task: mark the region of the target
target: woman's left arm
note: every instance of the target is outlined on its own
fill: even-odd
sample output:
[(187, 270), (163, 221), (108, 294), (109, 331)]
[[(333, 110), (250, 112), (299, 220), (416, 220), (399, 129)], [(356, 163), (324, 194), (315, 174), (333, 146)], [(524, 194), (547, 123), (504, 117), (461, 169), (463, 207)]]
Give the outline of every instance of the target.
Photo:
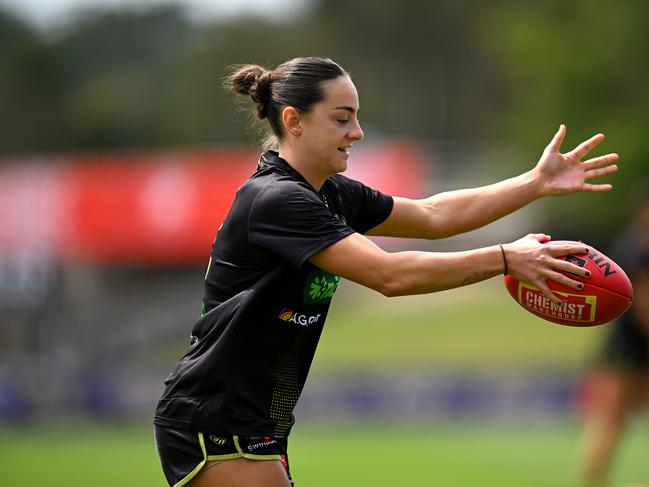
[(560, 148), (566, 133), (566, 127), (562, 124), (533, 169), (521, 175), (484, 187), (445, 192), (420, 200), (394, 197), (394, 209), (386, 221), (369, 231), (367, 235), (437, 239), (463, 233), (486, 225), (523, 207), (542, 196), (570, 194), (576, 192), (599, 192), (612, 190), (611, 184), (590, 184), (589, 180), (613, 173), (618, 170), (614, 162), (618, 160), (618, 155), (613, 153), (582, 161), (585, 156), (604, 139), (604, 134), (598, 134), (583, 142), (570, 152), (561, 153)]

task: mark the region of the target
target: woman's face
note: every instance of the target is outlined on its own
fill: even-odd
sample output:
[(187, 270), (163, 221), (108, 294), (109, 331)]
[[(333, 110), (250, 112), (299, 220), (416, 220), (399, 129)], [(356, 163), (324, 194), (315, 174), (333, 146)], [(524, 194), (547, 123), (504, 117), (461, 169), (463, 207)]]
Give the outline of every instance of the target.
[(314, 105), (310, 113), (300, 113), (300, 126), (302, 130), (300, 137), (296, 141), (305, 160), (313, 161), (324, 174), (329, 175), (345, 171), (352, 144), (362, 139), (364, 135), (359, 123), (358, 116), (359, 104), (357, 91), (349, 76), (342, 76), (323, 83), (325, 96), (322, 101)]

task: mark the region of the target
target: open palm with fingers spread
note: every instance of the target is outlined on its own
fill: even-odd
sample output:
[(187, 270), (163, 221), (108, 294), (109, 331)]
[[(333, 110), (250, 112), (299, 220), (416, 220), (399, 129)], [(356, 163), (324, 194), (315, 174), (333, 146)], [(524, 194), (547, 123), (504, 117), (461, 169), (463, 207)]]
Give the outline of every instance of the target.
[(617, 171), (617, 165), (613, 164), (620, 158), (615, 152), (583, 161), (584, 157), (604, 139), (604, 134), (598, 134), (581, 143), (571, 151), (566, 153), (561, 153), (560, 149), (566, 133), (566, 126), (561, 124), (559, 129), (543, 153), (535, 169), (539, 173), (542, 184), (542, 195), (560, 195), (583, 191), (588, 192), (595, 192), (610, 191), (613, 187), (609, 184), (592, 184), (588, 182), (592, 179), (607, 175)]

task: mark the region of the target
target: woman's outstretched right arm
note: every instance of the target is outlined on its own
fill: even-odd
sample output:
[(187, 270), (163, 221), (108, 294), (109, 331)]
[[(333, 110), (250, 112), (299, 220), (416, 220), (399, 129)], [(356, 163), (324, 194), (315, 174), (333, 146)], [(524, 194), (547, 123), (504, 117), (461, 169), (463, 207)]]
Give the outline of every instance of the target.
[[(375, 290), (387, 296), (397, 296), (429, 293), (459, 287), (488, 279), (504, 272), (505, 264), (499, 245), (466, 251), (445, 253), (416, 251), (386, 252), (362, 235), (355, 233), (333, 244), (311, 257), (308, 261), (320, 268)], [(545, 234), (533, 234), (503, 246), (509, 274), (542, 290), (545, 295), (557, 304), (560, 300), (549, 288), (546, 281), (553, 280), (578, 290), (581, 283), (568, 277), (560, 271), (584, 277), (587, 270), (556, 257), (576, 253), (583, 253), (586, 248), (583, 244), (573, 245), (543, 245), (550, 240)]]

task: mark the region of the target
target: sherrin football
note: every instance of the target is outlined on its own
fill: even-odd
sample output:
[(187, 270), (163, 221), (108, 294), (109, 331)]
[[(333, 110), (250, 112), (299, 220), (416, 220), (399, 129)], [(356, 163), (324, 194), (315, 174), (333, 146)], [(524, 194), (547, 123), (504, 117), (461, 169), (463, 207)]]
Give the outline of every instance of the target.
[[(553, 281), (548, 281), (549, 288), (564, 301), (559, 305), (554, 304), (537, 288), (508, 275), (504, 277), (506, 287), (511, 296), (526, 310), (546, 320), (563, 325), (582, 327), (594, 326), (610, 322), (625, 312), (631, 305), (633, 298), (633, 290), (631, 282), (623, 270), (610, 258), (586, 244), (589, 253), (569, 255), (558, 258), (588, 269), (592, 273), (590, 278), (567, 274), (573, 279), (583, 283), (583, 289), (576, 290)], [(583, 243), (571, 241), (553, 241), (545, 245), (569, 244), (584, 245)]]

